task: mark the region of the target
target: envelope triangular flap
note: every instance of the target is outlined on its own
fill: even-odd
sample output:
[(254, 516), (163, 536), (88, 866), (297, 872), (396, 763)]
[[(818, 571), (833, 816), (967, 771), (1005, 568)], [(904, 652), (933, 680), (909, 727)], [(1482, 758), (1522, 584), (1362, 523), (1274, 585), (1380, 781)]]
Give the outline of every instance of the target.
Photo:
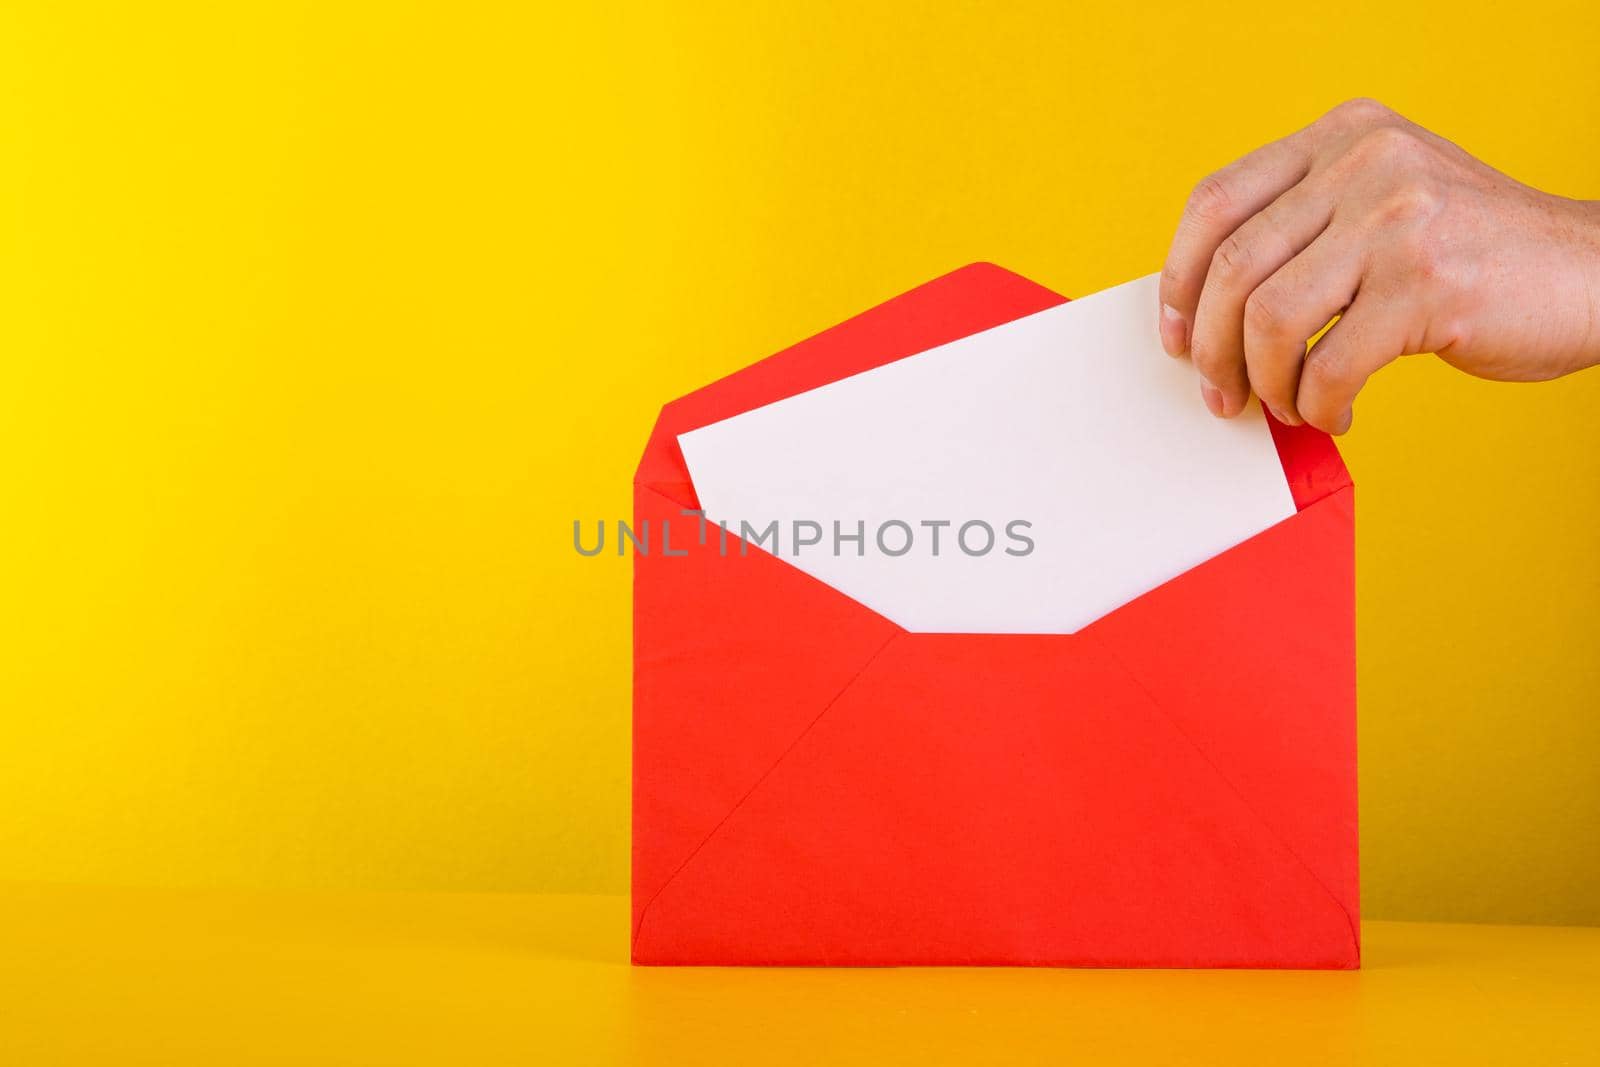
[(974, 263), (912, 289), (852, 318), (664, 406), (635, 473), (635, 483), (650, 486), (688, 507), (698, 506), (677, 438), (679, 434), (947, 343), (1065, 302), (1066, 298), (1016, 274), (989, 263)]

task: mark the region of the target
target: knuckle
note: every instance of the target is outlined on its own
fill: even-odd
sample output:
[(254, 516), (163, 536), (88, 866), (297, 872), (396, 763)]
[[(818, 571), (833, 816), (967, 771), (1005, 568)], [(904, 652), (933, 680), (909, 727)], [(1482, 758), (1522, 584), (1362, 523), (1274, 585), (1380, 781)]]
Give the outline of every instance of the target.
[(1318, 354), (1314, 349), (1302, 366), (1299, 393), (1300, 412), (1305, 419), (1322, 429), (1328, 429), (1321, 420), (1333, 421), (1339, 414), (1339, 398), (1344, 391), (1346, 374), (1341, 361), (1327, 353)]
[(1357, 126), (1381, 122), (1394, 117), (1394, 112), (1377, 100), (1367, 97), (1358, 97), (1344, 101), (1331, 110), (1327, 117), (1345, 124)]
[(1232, 205), (1234, 199), (1225, 182), (1219, 174), (1211, 174), (1201, 180), (1193, 189), (1188, 200), (1188, 212), (1194, 217), (1203, 221), (1210, 221), (1226, 216)]
[(1342, 369), (1339, 360), (1330, 353), (1313, 350), (1303, 365), (1302, 380), (1305, 385), (1315, 390), (1320, 390), (1337, 386), (1342, 378)]
[(1365, 166), (1380, 166), (1390, 170), (1407, 167), (1419, 161), (1426, 151), (1426, 145), (1416, 132), (1405, 125), (1385, 123), (1366, 130), (1353, 143), (1349, 153), (1354, 161)]
[(1244, 321), (1247, 335), (1269, 340), (1284, 338), (1288, 324), (1288, 315), (1283, 296), (1268, 287), (1264, 286), (1254, 291), (1246, 300), (1244, 310)]
[(1425, 222), (1437, 215), (1442, 205), (1442, 198), (1434, 182), (1418, 177), (1402, 181), (1382, 198), (1378, 208), (1379, 222), (1393, 226), (1412, 227)]
[(1236, 280), (1244, 276), (1249, 272), (1254, 255), (1249, 243), (1243, 240), (1236, 234), (1225, 239), (1215, 252), (1212, 259), (1212, 272), (1217, 279), (1225, 284)]

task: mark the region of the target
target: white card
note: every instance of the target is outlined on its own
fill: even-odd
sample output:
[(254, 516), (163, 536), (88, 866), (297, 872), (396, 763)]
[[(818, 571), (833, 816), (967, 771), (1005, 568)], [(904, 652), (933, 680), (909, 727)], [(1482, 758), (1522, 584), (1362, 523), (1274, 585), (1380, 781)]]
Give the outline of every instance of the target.
[(1293, 514), (1295, 507), (1264, 418), (1255, 402), (1237, 419), (1223, 421), (1206, 412), (1193, 366), (1164, 354), (1157, 333), (1157, 278), (1151, 276), (1032, 315), (678, 436), (706, 521), (727, 523), (729, 552), (768, 551), (913, 632), (1069, 633)]

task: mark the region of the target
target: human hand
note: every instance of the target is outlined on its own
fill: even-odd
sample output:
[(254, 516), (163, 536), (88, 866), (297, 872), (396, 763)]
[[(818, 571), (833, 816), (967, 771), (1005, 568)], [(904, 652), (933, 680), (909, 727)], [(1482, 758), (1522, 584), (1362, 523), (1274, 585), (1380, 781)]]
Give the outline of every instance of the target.
[[(1161, 278), (1160, 336), (1169, 354), (1191, 356), (1202, 377), (1202, 397), (1215, 416), (1237, 416), (1253, 390), (1280, 421), (1343, 434), (1351, 425), (1353, 401), (1371, 374), (1402, 355), (1430, 352), (1478, 378), (1527, 381), (1553, 378), (1600, 362), (1600, 203), (1564, 199), (1524, 186), (1372, 100), (1355, 100), (1341, 105), (1309, 126), (1250, 154), (1199, 183), (1182, 215)], [(1339, 320), (1307, 351), (1307, 342), (1337, 316)]]

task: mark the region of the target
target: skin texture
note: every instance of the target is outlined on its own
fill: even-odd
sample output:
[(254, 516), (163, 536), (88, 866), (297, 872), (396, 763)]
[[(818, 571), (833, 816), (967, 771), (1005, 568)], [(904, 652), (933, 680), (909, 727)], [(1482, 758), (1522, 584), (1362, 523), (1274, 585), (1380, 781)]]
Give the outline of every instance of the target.
[[(1467, 373), (1494, 380), (1544, 381), (1600, 362), (1600, 203), (1566, 199), (1526, 187), (1373, 100), (1354, 100), (1339, 106), (1308, 127), (1259, 149), (1200, 182), (1187, 202), (1161, 278), (1160, 329), (1168, 353), (1192, 358), (1203, 379), (1202, 400), (1220, 418), (1238, 415), (1254, 391), (1279, 420), (1343, 434), (1352, 424), (1354, 399), (1371, 374), (1401, 356), (1431, 352)], [(1307, 350), (1307, 342), (1337, 317), (1332, 327)]]

